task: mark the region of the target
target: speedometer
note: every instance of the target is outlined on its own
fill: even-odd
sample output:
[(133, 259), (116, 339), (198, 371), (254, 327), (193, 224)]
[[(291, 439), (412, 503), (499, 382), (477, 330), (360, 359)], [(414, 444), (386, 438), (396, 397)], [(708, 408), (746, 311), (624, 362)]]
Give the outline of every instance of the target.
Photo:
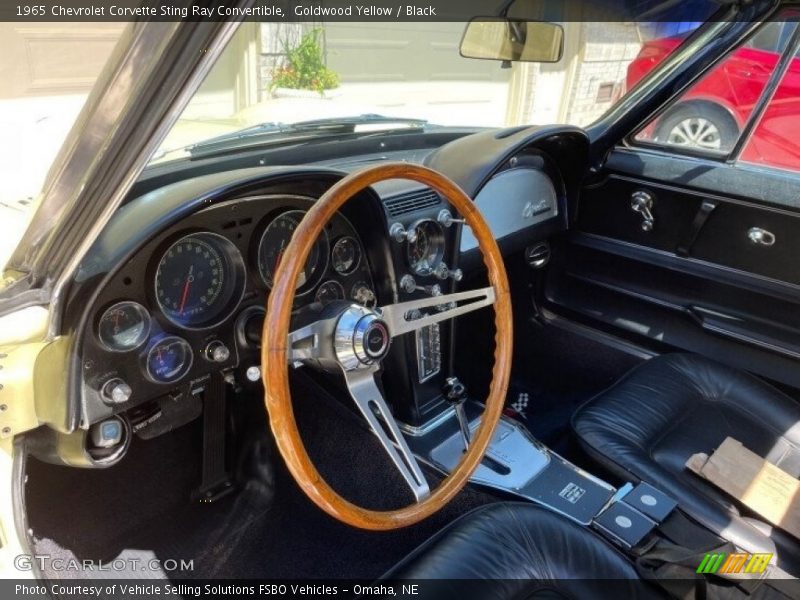
[[(258, 246), (258, 269), (265, 284), (271, 288), (275, 273), (294, 233), (305, 213), (299, 210), (290, 210), (279, 215), (268, 224), (263, 233)], [(301, 295), (310, 291), (321, 278), (327, 267), (328, 249), (329, 245), (326, 232), (322, 232), (312, 248), (297, 281), (296, 294)]]
[(213, 326), (225, 320), (233, 311), (241, 298), (244, 288), (244, 264), (240, 253), (233, 243), (220, 235), (208, 232), (203, 232), (182, 237), (166, 250), (159, 261), (155, 277), (155, 294), (157, 303), (164, 316), (173, 323), (186, 328), (201, 328)]

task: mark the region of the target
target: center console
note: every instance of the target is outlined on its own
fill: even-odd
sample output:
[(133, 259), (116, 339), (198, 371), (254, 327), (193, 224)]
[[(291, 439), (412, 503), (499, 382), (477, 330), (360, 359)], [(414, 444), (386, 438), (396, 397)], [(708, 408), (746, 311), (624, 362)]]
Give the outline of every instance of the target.
[[(522, 500), (526, 500), (546, 507), (584, 526), (591, 527), (619, 546), (629, 549), (635, 547), (676, 508), (676, 502), (645, 482), (635, 486), (629, 482), (618, 489), (569, 462), (533, 438), (526, 428), (515, 420), (502, 416), (486, 454), (470, 481)], [(427, 429), (415, 429), (401, 425), (406, 434), (409, 445), (418, 459), (444, 473), (451, 472), (461, 458), (469, 438), (479, 427), (483, 407), (475, 402), (466, 402), (463, 413), (466, 419), (467, 441), (454, 408)]]

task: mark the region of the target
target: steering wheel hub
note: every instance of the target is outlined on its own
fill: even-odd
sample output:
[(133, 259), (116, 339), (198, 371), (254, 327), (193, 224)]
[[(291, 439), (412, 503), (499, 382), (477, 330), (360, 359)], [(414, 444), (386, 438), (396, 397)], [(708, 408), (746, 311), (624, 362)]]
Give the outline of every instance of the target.
[(356, 305), (351, 305), (339, 318), (336, 326), (334, 338), (334, 345), (337, 358), (341, 365), (348, 371), (376, 364), (385, 357), (388, 352), (391, 341), (388, 326), (375, 311)]

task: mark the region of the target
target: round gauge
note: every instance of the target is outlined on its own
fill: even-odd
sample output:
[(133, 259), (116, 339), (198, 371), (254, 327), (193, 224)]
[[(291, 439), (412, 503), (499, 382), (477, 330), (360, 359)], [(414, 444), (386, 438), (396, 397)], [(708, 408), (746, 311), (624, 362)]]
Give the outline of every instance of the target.
[(374, 292), (365, 282), (361, 281), (355, 284), (352, 288), (350, 297), (362, 306), (371, 307), (375, 306), (376, 302), (376, 297)]
[[(294, 233), (305, 213), (299, 210), (293, 210), (282, 213), (269, 223), (263, 233), (258, 246), (258, 269), (265, 284), (271, 289), (275, 272)], [(322, 276), (327, 266), (328, 246), (327, 234), (323, 232), (312, 248), (305, 265), (298, 278), (296, 290), (298, 295), (306, 294)]]
[(414, 241), (407, 244), (407, 256), (410, 267), (415, 274), (425, 276), (432, 274), (442, 261), (444, 254), (444, 236), (441, 227), (437, 222), (430, 220), (422, 220), (414, 225), (413, 230), (416, 235)]
[(340, 238), (333, 246), (331, 254), (332, 265), (335, 271), (340, 274), (345, 275), (352, 273), (359, 266), (361, 258), (361, 250), (359, 244), (355, 238), (349, 236)]
[(178, 336), (166, 336), (155, 342), (148, 351), (146, 358), (146, 369), (148, 377), (157, 383), (168, 383), (175, 382), (186, 374), (191, 367), (193, 359), (192, 349), (188, 342)]
[(150, 316), (147, 310), (140, 304), (130, 301), (123, 301), (110, 306), (102, 315), (98, 324), (98, 336), (102, 344), (110, 351), (121, 352), (132, 350), (140, 346), (147, 340), (150, 330)]
[(332, 280), (328, 280), (320, 285), (315, 296), (315, 300), (323, 304), (327, 304), (335, 300), (341, 300), (345, 298), (345, 294), (343, 286), (338, 281)]
[(242, 296), (245, 284), (244, 265), (241, 255), (233, 243), (220, 235), (204, 232), (183, 237), (169, 247), (159, 261), (155, 278), (155, 294), (158, 305), (165, 317), (179, 326), (191, 329), (209, 327), (220, 323), (232, 313)]

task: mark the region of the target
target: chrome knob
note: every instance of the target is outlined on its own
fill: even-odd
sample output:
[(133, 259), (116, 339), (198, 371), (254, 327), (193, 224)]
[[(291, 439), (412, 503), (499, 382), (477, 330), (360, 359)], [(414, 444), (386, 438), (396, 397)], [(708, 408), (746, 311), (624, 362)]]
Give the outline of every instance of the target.
[(454, 269), (449, 272), (449, 277), (455, 281), (458, 282), (462, 280), (463, 278), (463, 271), (460, 269)]
[(261, 370), (259, 366), (254, 365), (249, 367), (248, 367), (245, 374), (247, 379), (251, 382), (258, 382), (261, 378)]
[(115, 405), (124, 403), (128, 401), (132, 394), (132, 389), (126, 382), (119, 378), (114, 378), (105, 383), (101, 390), (101, 397), (105, 403)]
[(413, 243), (416, 241), (417, 237), (416, 229), (408, 230), (400, 223), (396, 222), (390, 226), (389, 233), (392, 238), (399, 243), (406, 241)]
[(435, 268), (434, 274), (438, 279), (443, 280), (447, 279), (450, 275), (450, 271), (447, 265), (443, 261)]
[(437, 216), (437, 221), (443, 226), (447, 228), (451, 226), (456, 223), (466, 223), (463, 219), (455, 219), (448, 209), (442, 209)]
[(218, 363), (225, 363), (230, 357), (230, 351), (224, 343), (218, 340), (209, 342), (209, 343), (206, 347), (205, 352), (205, 356), (208, 361)]
[(400, 283), (400, 287), (404, 292), (409, 293), (413, 293), (417, 289), (417, 285), (416, 281), (412, 275), (406, 274), (401, 278)]

